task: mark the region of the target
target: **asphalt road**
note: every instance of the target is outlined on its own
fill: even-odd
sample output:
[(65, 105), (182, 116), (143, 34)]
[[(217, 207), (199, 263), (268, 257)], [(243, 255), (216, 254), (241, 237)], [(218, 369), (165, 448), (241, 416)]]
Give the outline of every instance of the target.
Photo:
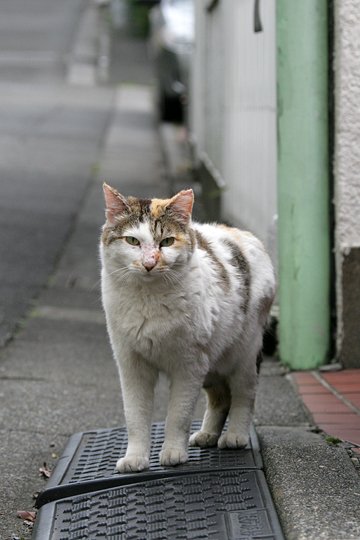
[(86, 0), (22, 0), (8, 0), (0, 3), (0, 79), (1, 83), (9, 82), (42, 84), (47, 83), (58, 83), (62, 81), (66, 70), (66, 66), (73, 43), (81, 12), (86, 7)]
[(52, 271), (72, 227), (80, 204), (97, 163), (97, 155), (108, 120), (112, 93), (104, 89), (73, 87), (66, 85), (66, 75), (82, 14), (88, 3), (83, 0), (12, 0), (0, 3), (0, 346), (4, 345), (12, 336)]

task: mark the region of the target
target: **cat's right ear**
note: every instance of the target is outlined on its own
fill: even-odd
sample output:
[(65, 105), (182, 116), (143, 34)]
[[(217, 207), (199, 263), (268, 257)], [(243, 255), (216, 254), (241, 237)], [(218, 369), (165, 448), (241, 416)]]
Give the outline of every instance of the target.
[(103, 184), (103, 188), (106, 206), (106, 215), (107, 223), (112, 226), (116, 224), (116, 218), (117, 216), (125, 214), (129, 212), (129, 207), (125, 198), (114, 188), (113, 188), (104, 182)]

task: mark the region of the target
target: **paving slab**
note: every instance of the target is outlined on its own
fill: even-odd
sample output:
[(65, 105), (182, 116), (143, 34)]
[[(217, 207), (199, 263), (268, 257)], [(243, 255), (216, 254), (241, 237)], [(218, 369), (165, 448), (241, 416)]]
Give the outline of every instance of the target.
[(258, 431), (267, 480), (278, 512), (285, 536), (289, 540), (347, 540), (360, 538), (360, 525), (359, 514), (360, 502), (359, 477), (345, 449), (327, 444), (322, 436), (302, 428), (278, 427), (258, 427)]
[(269, 426), (303, 426), (308, 427), (312, 424), (311, 419), (301, 399), (298, 395), (294, 387), (286, 376), (286, 372), (279, 363), (272, 359), (268, 358), (261, 364), (255, 407), (255, 424)]
[(0, 84), (0, 161), (1, 185), (0, 240), (2, 259), (0, 270), (0, 344), (4, 344), (12, 335), (19, 320), (31, 305), (31, 300), (38, 295), (54, 268), (63, 247), (72, 229), (77, 211), (92, 175), (103, 134), (106, 128), (111, 107), (112, 92), (107, 89), (93, 89), (84, 96), (75, 88)]

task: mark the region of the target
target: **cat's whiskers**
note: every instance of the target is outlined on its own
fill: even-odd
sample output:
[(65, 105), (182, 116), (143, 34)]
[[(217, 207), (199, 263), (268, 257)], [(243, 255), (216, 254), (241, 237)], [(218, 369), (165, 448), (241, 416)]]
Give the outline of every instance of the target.
[[(127, 269), (126, 267), (120, 267), (112, 272), (108, 273), (108, 276), (110, 276), (119, 272), (119, 274), (121, 270), (122, 271), (125, 273)], [(95, 282), (91, 288), (91, 292), (92, 291), (97, 288), (101, 283), (101, 278)]]
[(166, 272), (161, 272), (165, 282), (170, 285), (172, 285), (172, 283), (169, 276)]
[(117, 268), (108, 274), (109, 277), (115, 275), (122, 274), (126, 274), (131, 270), (128, 267), (124, 266)]
[(171, 269), (161, 270), (160, 272), (164, 278), (164, 279), (169, 285), (174, 286), (181, 285), (184, 283), (183, 282), (179, 275)]
[(159, 270), (158, 272), (161, 276), (161, 278), (168, 286), (173, 287), (180, 289), (181, 289), (183, 285), (183, 281), (181, 277), (175, 272), (171, 269), (167, 268), (169, 269)]
[[(117, 279), (116, 280), (117, 284), (120, 285), (127, 285), (127, 283), (131, 277), (130, 273), (125, 275)], [(110, 284), (106, 287), (103, 285), (101, 293), (103, 295), (107, 293), (112, 291), (114, 286), (113, 284), (109, 283)]]
[(110, 276), (114, 278), (119, 283), (126, 283), (126, 282), (133, 272), (130, 268), (123, 266), (125, 267), (120, 267), (107, 274), (109, 278)]

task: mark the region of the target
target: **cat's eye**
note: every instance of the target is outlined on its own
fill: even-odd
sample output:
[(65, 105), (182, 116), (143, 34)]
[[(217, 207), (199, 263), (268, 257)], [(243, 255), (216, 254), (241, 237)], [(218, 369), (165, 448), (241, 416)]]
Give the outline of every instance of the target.
[(139, 246), (140, 244), (139, 240), (137, 238), (130, 236), (126, 236), (125, 239), (127, 243), (133, 246)]
[(173, 237), (169, 237), (164, 239), (160, 242), (160, 247), (168, 247), (174, 244), (175, 238)]

